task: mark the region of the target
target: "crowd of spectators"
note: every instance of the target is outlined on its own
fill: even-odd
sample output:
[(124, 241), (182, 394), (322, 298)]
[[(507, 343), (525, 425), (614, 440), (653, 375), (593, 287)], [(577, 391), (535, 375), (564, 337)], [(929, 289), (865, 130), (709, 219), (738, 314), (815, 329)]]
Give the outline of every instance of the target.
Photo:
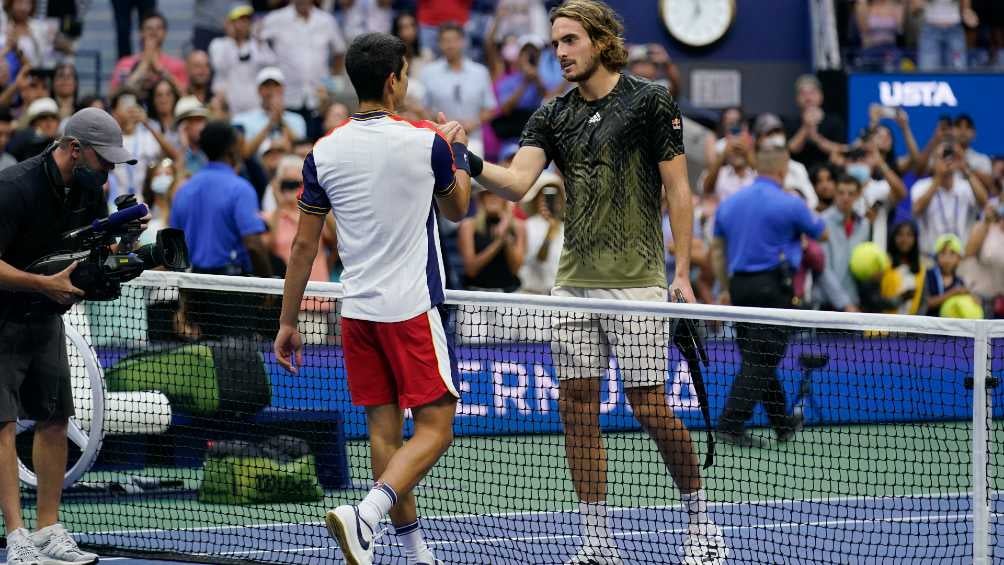
[[(262, 221), (241, 220), (254, 246), (225, 264), (196, 265), (209, 273), (282, 274), (296, 222), (295, 194), (302, 184), (300, 168), (315, 139), (346, 120), (357, 104), (343, 67), (346, 46), (358, 33), (391, 31), (406, 43), (411, 80), (402, 115), (408, 119), (432, 119), (441, 111), (465, 125), (475, 151), (503, 164), (515, 154), (521, 129), (537, 106), (568, 90), (549, 42), (546, 10), (555, 3), (542, 0), (417, 0), (257, 1), (244, 5), (198, 0), (190, 47), (183, 53), (164, 52), (168, 22), (152, 1), (114, 1), (118, 31), (130, 38), (131, 14), (138, 12), (137, 42), (119, 40), (120, 58), (112, 71), (106, 97), (82, 96), (71, 57), (78, 30), (35, 15), (34, 0), (5, 0), (0, 36), (5, 49), (0, 72), (0, 168), (39, 153), (59, 134), (61, 123), (79, 107), (106, 108), (122, 126), (125, 147), (139, 159), (135, 166), (117, 166), (106, 187), (109, 205), (121, 194), (133, 194), (152, 208), (155, 226), (170, 225), (178, 195), (214, 186), (211, 174), (222, 160), (234, 167), (254, 191), (253, 209)], [(941, 315), (955, 296), (969, 296), (986, 316), (1004, 317), (1004, 159), (993, 159), (972, 149), (978, 126), (967, 114), (946, 115), (933, 132), (914, 132), (903, 109), (872, 107), (868, 127), (857, 139), (847, 139), (844, 117), (823, 110), (823, 90), (815, 76), (805, 75), (790, 90), (798, 114), (749, 116), (740, 107), (724, 109), (704, 142), (688, 145), (689, 156), (708, 164), (694, 186), (693, 282), (699, 300), (710, 303), (728, 302), (710, 259), (717, 206), (754, 182), (758, 175), (756, 153), (764, 144), (785, 145), (793, 156), (783, 185), (825, 220), (829, 237), (823, 244), (807, 240), (796, 280), (800, 301), (808, 307)], [(546, 293), (553, 283), (562, 244), (563, 187), (559, 175), (545, 173), (522, 202), (514, 205), (483, 191), (476, 195), (469, 219), (459, 223), (440, 222), (450, 287)], [(866, 56), (902, 65), (904, 35), (917, 41), (921, 68), (960, 68), (966, 56), (956, 54), (952, 29), (968, 27), (999, 41), (999, 11), (989, 2), (959, 0), (853, 1), (852, 19)], [(664, 84), (676, 96), (686, 116), (693, 109), (681, 91), (679, 70), (659, 44), (630, 47), (627, 72)], [(867, 241), (886, 253), (888, 265), (867, 281), (850, 269), (855, 250)], [(340, 272), (332, 224), (310, 278), (336, 281)], [(234, 153), (201, 146), (206, 123), (231, 123), (236, 134)], [(675, 248), (665, 215), (667, 272), (673, 272)], [(190, 230), (189, 237), (215, 237), (215, 225)], [(904, 138), (908, 152), (894, 155), (894, 129)]]

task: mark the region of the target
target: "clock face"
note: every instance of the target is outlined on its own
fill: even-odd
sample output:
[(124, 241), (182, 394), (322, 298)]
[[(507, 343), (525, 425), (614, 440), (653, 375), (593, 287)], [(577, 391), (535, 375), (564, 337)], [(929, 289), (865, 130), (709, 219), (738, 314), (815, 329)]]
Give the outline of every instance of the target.
[(660, 0), (660, 10), (664, 25), (673, 37), (684, 44), (697, 47), (711, 44), (723, 37), (733, 22), (736, 10), (734, 0)]

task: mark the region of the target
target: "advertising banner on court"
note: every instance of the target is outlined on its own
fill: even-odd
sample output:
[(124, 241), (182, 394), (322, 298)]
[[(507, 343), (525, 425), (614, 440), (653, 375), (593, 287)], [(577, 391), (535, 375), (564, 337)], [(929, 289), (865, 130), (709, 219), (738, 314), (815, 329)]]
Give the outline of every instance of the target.
[[(868, 125), (870, 104), (878, 104), (887, 108), (901, 108), (907, 112), (912, 130), (921, 148), (926, 143), (941, 116), (955, 117), (963, 113), (972, 116), (978, 132), (973, 144), (978, 151), (991, 155), (1004, 155), (1004, 128), (1000, 128), (999, 93), (1004, 92), (1004, 74), (913, 74), (853, 74), (849, 77), (848, 140), (855, 140)], [(907, 150), (902, 135), (894, 121), (887, 119), (883, 120), (894, 131), (896, 154), (905, 154)]]

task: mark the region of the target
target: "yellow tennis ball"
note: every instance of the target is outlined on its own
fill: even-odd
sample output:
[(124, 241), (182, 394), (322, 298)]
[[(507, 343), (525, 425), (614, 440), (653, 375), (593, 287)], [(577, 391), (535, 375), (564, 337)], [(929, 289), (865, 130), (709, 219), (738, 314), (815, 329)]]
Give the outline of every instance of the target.
[(943, 303), (939, 311), (939, 316), (947, 318), (972, 319), (983, 319), (984, 313), (982, 306), (969, 294), (964, 294), (951, 297)]
[(850, 270), (854, 277), (860, 281), (870, 281), (874, 280), (888, 269), (890, 268), (891, 262), (886, 252), (874, 243), (870, 242), (865, 242), (858, 245), (853, 249), (850, 260)]
[(883, 298), (894, 298), (900, 296), (903, 292), (904, 283), (902, 274), (900, 270), (890, 269), (883, 274), (880, 285), (880, 291)]

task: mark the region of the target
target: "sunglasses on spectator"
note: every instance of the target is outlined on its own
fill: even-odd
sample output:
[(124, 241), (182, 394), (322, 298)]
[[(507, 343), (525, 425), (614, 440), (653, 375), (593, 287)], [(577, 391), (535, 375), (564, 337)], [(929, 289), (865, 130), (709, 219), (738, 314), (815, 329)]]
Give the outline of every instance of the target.
[(301, 181), (295, 180), (282, 180), (279, 185), (280, 190), (285, 191), (299, 190), (303, 184)]

